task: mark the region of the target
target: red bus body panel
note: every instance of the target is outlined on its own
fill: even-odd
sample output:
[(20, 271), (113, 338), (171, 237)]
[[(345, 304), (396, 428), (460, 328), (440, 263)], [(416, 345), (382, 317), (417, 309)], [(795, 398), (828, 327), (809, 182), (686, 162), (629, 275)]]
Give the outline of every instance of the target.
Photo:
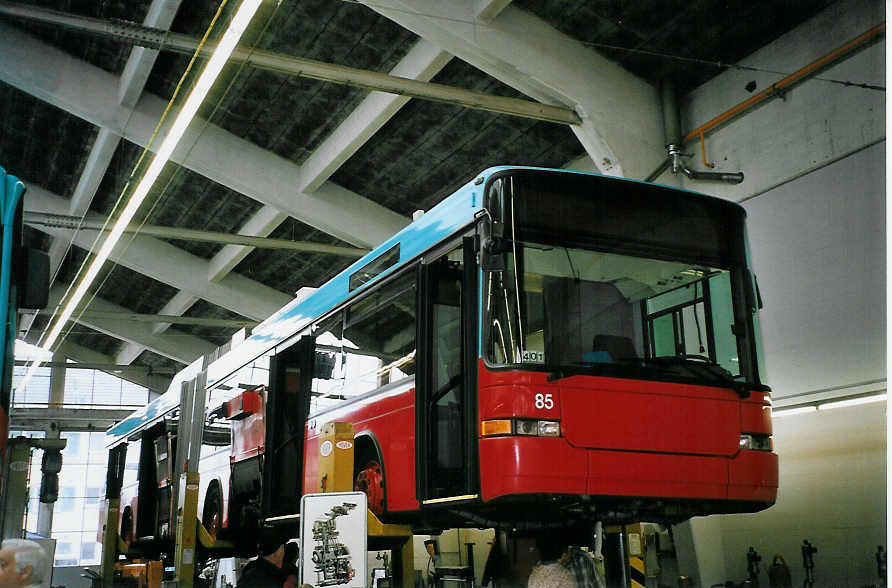
[[(548, 382), (546, 373), (509, 370), (494, 372), (479, 363), (478, 407), (480, 420), (521, 417), (560, 421), (562, 437), (552, 438), (505, 436), (479, 439), (482, 500), (488, 501), (504, 496), (539, 493), (732, 500), (773, 503), (777, 488), (777, 456), (771, 452), (739, 450), (741, 432), (771, 434), (768, 406), (761, 392), (743, 400), (730, 389), (685, 384), (577, 375)], [(552, 403), (540, 402), (548, 396)]]
[[(740, 450), (740, 433), (771, 433), (771, 423), (765, 395), (756, 391), (745, 400), (729, 389), (687, 384), (575, 375), (548, 383), (546, 373), (514, 370), (491, 371), (480, 362), (478, 366), (478, 419), (529, 418), (561, 421), (561, 437), (504, 436), (479, 439), (481, 499), (486, 502), (502, 497), (541, 494), (590, 495), (744, 501), (768, 505), (775, 501), (777, 486), (777, 456), (772, 452)], [(345, 421), (353, 424), (356, 436), (371, 435), (381, 449), (386, 482), (386, 511), (407, 512), (420, 509), (416, 493), (414, 383), (410, 382), (312, 417), (308, 423), (305, 459), (304, 493), (318, 491), (319, 433), (326, 422)], [(550, 395), (552, 405), (540, 402), (537, 409), (537, 396)]]
[(265, 436), (266, 430), (264, 418), (265, 418), (266, 393), (265, 389), (260, 391), (246, 391), (231, 401), (227, 402), (227, 410), (238, 416), (231, 421), (232, 440), (231, 451), (231, 462), (237, 462), (263, 453), (265, 445)]
[(393, 388), (371, 397), (367, 400), (361, 400), (311, 417), (308, 425), (305, 458), (304, 493), (318, 492), (319, 450), (319, 435), (325, 423), (337, 421), (351, 422), (356, 436), (371, 435), (380, 447), (386, 483), (385, 497), (386, 501), (386, 510), (391, 512), (417, 510), (420, 506), (416, 494), (415, 459), (415, 395), (414, 382), (408, 381), (403, 385), (397, 385)]

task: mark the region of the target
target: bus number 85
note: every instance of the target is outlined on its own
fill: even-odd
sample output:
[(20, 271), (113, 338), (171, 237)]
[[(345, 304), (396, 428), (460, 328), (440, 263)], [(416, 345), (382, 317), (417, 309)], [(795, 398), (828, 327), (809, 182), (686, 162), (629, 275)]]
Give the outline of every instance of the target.
[(535, 395), (535, 407), (538, 409), (544, 409), (549, 410), (554, 408), (554, 402), (552, 393), (539, 393)]

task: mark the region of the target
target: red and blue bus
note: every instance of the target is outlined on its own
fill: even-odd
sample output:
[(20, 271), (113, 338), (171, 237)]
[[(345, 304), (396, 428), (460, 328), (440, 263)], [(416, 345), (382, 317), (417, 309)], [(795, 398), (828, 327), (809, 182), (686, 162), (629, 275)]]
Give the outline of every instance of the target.
[(384, 521), (410, 523), (418, 530), (468, 526), (534, 530), (559, 525), (586, 525), (599, 521), (679, 521), (695, 515), (759, 511), (775, 503), (778, 475), (777, 455), (772, 452), (769, 389), (763, 380), (758, 313), (761, 303), (748, 255), (744, 209), (732, 202), (674, 188), (580, 172), (520, 167), (491, 167), (308, 296), (298, 297), (216, 357), (197, 361), (176, 378), (169, 392), (108, 431), (110, 446), (141, 442), (140, 480), (123, 502), (125, 540), (159, 534), (159, 521), (171, 520), (158, 489), (172, 482), (159, 456), (173, 454), (181, 382), (203, 373), (207, 414), (207, 465), (202, 474), (202, 522), (232, 537), (267, 520), (282, 521), (299, 512), (300, 496), (319, 489), (320, 430), (328, 422), (350, 422), (355, 430), (355, 483), (369, 494), (369, 505)]

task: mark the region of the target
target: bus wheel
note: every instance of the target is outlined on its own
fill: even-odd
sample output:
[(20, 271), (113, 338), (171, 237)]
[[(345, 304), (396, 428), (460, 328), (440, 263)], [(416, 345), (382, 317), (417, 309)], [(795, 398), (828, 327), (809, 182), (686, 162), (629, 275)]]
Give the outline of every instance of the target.
[(204, 506), (202, 513), (202, 524), (212, 539), (216, 539), (222, 527), (222, 497), (219, 485), (213, 482), (209, 487), (205, 497)]
[(120, 531), (120, 536), (124, 543), (128, 545), (132, 542), (133, 534), (133, 516), (131, 507), (128, 506), (124, 508), (122, 515)]
[(382, 470), (379, 462), (371, 459), (361, 471), (357, 474), (354, 487), (354, 491), (362, 491), (368, 496), (368, 507), (379, 517), (383, 514), (384, 508), (384, 480)]

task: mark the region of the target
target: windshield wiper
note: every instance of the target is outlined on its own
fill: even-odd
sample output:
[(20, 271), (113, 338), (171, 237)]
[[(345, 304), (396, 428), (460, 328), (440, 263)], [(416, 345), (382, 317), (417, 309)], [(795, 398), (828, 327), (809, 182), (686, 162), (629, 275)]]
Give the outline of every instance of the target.
[(704, 355), (680, 355), (676, 356), (660, 356), (640, 360), (645, 363), (652, 363), (685, 367), (698, 374), (706, 373), (718, 379), (721, 383), (730, 387), (742, 398), (748, 398), (750, 394), (749, 387), (746, 381), (735, 378), (732, 373), (722, 366)]
[(547, 382), (553, 382), (581, 373), (573, 369), (569, 371), (565, 368), (591, 368), (595, 366), (626, 365), (634, 365), (659, 369), (665, 371), (672, 368), (683, 368), (697, 377), (708, 376), (725, 387), (729, 387), (741, 398), (748, 398), (750, 394), (750, 387), (746, 381), (737, 378), (728, 370), (705, 356), (699, 355), (682, 355), (678, 356), (663, 356), (648, 358), (626, 357), (615, 358), (610, 362), (606, 363), (592, 362), (577, 362), (562, 366), (548, 366), (549, 372)]
[(546, 379), (548, 382), (552, 382), (560, 380), (574, 374), (569, 374), (565, 372), (562, 368), (558, 367), (549, 367), (549, 374)]

